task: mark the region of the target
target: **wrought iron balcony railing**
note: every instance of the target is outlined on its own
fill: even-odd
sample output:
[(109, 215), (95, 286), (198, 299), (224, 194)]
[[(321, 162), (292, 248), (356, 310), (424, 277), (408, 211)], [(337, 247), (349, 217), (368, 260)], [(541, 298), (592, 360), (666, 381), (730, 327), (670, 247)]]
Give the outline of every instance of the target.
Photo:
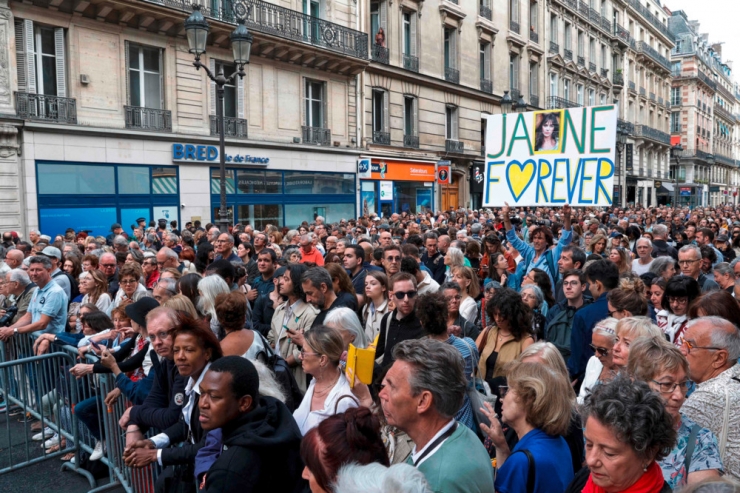
[(667, 71), (671, 71), (671, 66), (670, 61), (663, 56), (658, 53), (655, 49), (645, 42), (641, 41), (642, 42), (637, 43), (637, 51), (646, 55), (661, 66)]
[(615, 73), (613, 76), (612, 81), (613, 85), (618, 86), (624, 86), (624, 78), (622, 73)]
[(647, 19), (649, 23), (670, 40), (674, 42), (674, 34), (651, 12), (649, 8), (645, 6), (638, 0), (626, 0), (626, 3)]
[(554, 109), (573, 108), (581, 106), (576, 103), (567, 99), (555, 96), (551, 96), (548, 100), (548, 109)]
[(389, 64), (389, 49), (379, 44), (373, 44), (371, 49), (372, 59), (373, 61), (385, 64)]
[(622, 130), (622, 132), (624, 132), (628, 135), (634, 135), (635, 129), (635, 128), (634, 124), (628, 121), (622, 119), (618, 119), (618, 130)]
[(644, 87), (640, 87), (639, 90), (639, 92), (640, 96), (645, 97), (646, 97), (646, 89)]
[(491, 94), (493, 91), (492, 81), (488, 79), (480, 79), (480, 85), (481, 91)]
[(665, 145), (670, 145), (670, 135), (666, 133), (653, 128), (646, 125), (635, 125), (635, 136), (640, 137), (646, 138)]
[(578, 56), (577, 59), (577, 65), (584, 67), (585, 67), (585, 57), (581, 56)]
[(614, 25), (614, 34), (618, 40), (621, 40), (628, 45), (631, 38), (629, 31), (619, 24), (615, 22)]
[[(244, 119), (228, 117), (223, 117), (226, 137), (243, 138), (248, 138), (248, 121)], [(216, 116), (210, 115), (210, 135), (219, 135), (218, 120)]]
[(596, 73), (597, 69), (596, 64), (590, 61), (588, 65), (590, 73), (591, 72)]
[(419, 147), (419, 137), (415, 135), (404, 135), (404, 147), (418, 149)]
[(456, 140), (446, 139), (445, 144), (445, 148), (446, 152), (459, 153), (464, 153), (464, 142)]
[(480, 5), (479, 13), (481, 17), (486, 18), (484, 19), (492, 20), (492, 11), (490, 8), (483, 5)]
[(510, 23), (510, 30), (518, 34), (520, 33), (520, 26), (518, 22), (513, 20), (511, 20)]
[(403, 57), (403, 68), (407, 70), (419, 73), (419, 61), (418, 57), (404, 54)]
[(583, 1), (579, 0), (578, 5), (578, 9), (579, 13), (583, 15), (587, 18), (588, 18), (589, 12), (589, 5)]
[(604, 68), (600, 69), (600, 73), (603, 78), (607, 78), (608, 76), (608, 70), (609, 69)]
[(459, 84), (459, 70), (449, 67), (445, 67), (445, 80), (452, 83)]
[(391, 139), (390, 132), (377, 131), (373, 131), (372, 135), (373, 143), (377, 144), (386, 145), (391, 145)]
[(539, 95), (534, 94), (530, 94), (530, 105), (537, 108), (540, 108), (539, 101)]
[(136, 129), (148, 131), (172, 132), (172, 124), (171, 111), (167, 110), (133, 106), (124, 106), (125, 116), (125, 124), (126, 128)]
[(569, 49), (564, 49), (564, 59), (567, 61), (572, 61), (573, 59), (573, 51)]
[(530, 40), (536, 43), (539, 43), (539, 37), (537, 32), (530, 30)]
[(554, 42), (555, 41), (550, 41), (549, 48), (549, 52), (555, 54), (559, 54), (559, 47), (558, 43)]
[(77, 124), (76, 103), (76, 99), (40, 94), (17, 92), (15, 94), (17, 116), (25, 120), (31, 120), (60, 123)]
[(369, 58), (368, 34), (306, 14), (261, 0), (234, 0), (221, 2), (221, 8), (214, 8), (205, 0), (144, 0), (150, 3), (163, 5), (189, 13), (193, 3), (201, 3), (203, 16), (229, 23), (235, 23), (238, 16), (245, 19), (247, 28), (251, 31), (258, 32), (309, 44), (364, 60)]
[(629, 89), (632, 91), (636, 91), (636, 83), (633, 81), (629, 81)]
[(655, 93), (651, 92), (649, 94), (649, 99), (652, 101), (656, 101), (656, 97)]
[(302, 126), (302, 137), (303, 143), (312, 144), (323, 145), (327, 146), (330, 145), (331, 137), (331, 133), (330, 129), (320, 127)]

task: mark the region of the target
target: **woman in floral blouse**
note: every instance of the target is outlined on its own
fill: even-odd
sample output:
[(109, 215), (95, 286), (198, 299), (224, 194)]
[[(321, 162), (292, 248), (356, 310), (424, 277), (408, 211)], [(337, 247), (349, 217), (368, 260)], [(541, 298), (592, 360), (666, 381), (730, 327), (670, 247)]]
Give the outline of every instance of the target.
[(664, 400), (667, 411), (673, 417), (677, 433), (677, 442), (670, 454), (659, 462), (665, 480), (674, 491), (683, 487), (710, 478), (718, 478), (723, 469), (716, 437), (709, 429), (703, 428), (688, 418), (682, 415), (680, 411), (692, 382), (688, 378), (688, 362), (677, 347), (660, 338), (639, 338), (632, 344), (627, 367), (628, 373), (636, 380), (643, 380)]

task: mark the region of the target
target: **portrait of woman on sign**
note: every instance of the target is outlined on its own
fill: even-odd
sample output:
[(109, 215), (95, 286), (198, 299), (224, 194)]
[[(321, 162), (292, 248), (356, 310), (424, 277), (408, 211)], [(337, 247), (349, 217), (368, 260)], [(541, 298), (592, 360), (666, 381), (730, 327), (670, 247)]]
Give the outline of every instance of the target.
[(560, 151), (560, 143), (561, 139), (560, 132), (561, 125), (560, 125), (562, 114), (558, 111), (556, 112), (535, 113), (535, 144), (534, 149), (536, 153), (556, 153)]

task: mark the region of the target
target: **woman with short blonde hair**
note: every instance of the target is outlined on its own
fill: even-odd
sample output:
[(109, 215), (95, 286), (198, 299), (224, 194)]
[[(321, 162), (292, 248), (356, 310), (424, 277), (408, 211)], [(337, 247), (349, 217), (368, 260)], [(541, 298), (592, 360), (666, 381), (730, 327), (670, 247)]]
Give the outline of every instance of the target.
[(616, 337), (614, 346), (612, 351), (612, 355), (614, 365), (620, 368), (626, 368), (630, 352), (630, 347), (633, 341), (641, 337), (656, 338), (666, 340), (662, 330), (647, 317), (627, 317), (618, 322), (615, 329)]

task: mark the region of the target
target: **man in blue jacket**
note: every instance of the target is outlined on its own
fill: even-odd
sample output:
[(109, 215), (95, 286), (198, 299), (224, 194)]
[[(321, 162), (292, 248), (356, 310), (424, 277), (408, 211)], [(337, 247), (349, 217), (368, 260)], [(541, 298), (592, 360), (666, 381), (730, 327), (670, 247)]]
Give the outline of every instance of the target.
[(508, 286), (518, 291), (521, 287), (521, 283), (527, 273), (535, 268), (541, 269), (549, 275), (553, 289), (557, 285), (558, 275), (557, 264), (563, 248), (571, 243), (572, 239), (571, 216), (571, 208), (567, 203), (563, 206), (562, 211), (564, 222), (561, 236), (554, 248), (550, 249), (553, 242), (553, 235), (549, 228), (540, 226), (529, 229), (529, 234), (532, 244), (528, 244), (519, 238), (514, 230), (509, 216), (510, 208), (506, 202), (501, 211), (506, 231), (506, 238), (519, 253), (522, 257), (522, 261), (518, 264), (515, 274), (509, 277)]
[(616, 264), (606, 259), (593, 262), (587, 267), (585, 273), (590, 291), (595, 301), (575, 313), (571, 334), (571, 353), (567, 366), (572, 380), (577, 379), (576, 392), (579, 390), (589, 358), (594, 355), (594, 351), (590, 347), (592, 331), (596, 323), (610, 316), (607, 303), (607, 293), (618, 286), (619, 278), (619, 272)]

